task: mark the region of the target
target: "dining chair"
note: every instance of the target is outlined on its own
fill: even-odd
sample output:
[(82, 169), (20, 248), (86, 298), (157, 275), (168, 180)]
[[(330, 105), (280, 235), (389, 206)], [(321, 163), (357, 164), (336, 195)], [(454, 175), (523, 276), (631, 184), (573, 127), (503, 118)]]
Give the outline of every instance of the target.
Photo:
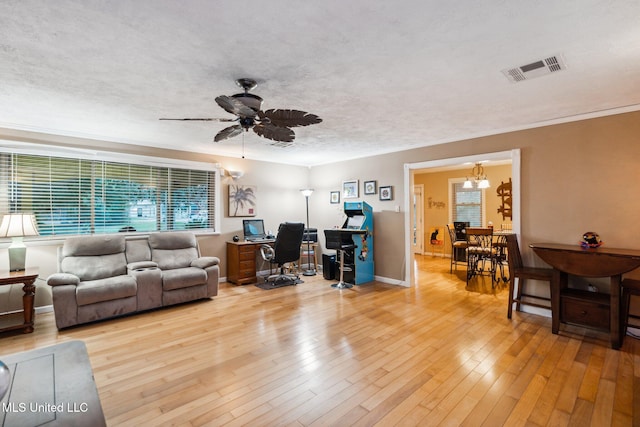
[(458, 239), (453, 223), (447, 225), (447, 229), (449, 234), (451, 245), (450, 271), (452, 274), (454, 265), (457, 272), (457, 264), (461, 262), (467, 262), (461, 259), (460, 255), (464, 252), (467, 247), (467, 241)]
[[(626, 336), (627, 332), (627, 329), (629, 325), (629, 318), (640, 319), (640, 316), (636, 315), (630, 314), (630, 304), (632, 295), (640, 296), (640, 280), (628, 279), (624, 279), (622, 282), (622, 311), (623, 331)], [(640, 325), (632, 324), (631, 326), (636, 328), (640, 328)]]
[(466, 256), (467, 254), (467, 286), (470, 279), (478, 275), (487, 275), (491, 276), (493, 281), (494, 269), (495, 265), (493, 243), (493, 230), (490, 228), (467, 227), (466, 231), (467, 241)]
[[(551, 298), (534, 295), (527, 293), (525, 287), (525, 283), (528, 279), (548, 282), (550, 289), (553, 272), (552, 268), (532, 267), (525, 267), (523, 263), (516, 234), (510, 234), (505, 236), (507, 248), (507, 261), (509, 268), (509, 298), (508, 313), (507, 317), (511, 320), (514, 301), (516, 304), (516, 310), (520, 311), (521, 305), (527, 305), (542, 308), (551, 309)], [(515, 290), (515, 282), (518, 278), (517, 290)], [(546, 301), (546, 303), (536, 302), (538, 301)], [(514, 296), (514, 289), (517, 294)]]

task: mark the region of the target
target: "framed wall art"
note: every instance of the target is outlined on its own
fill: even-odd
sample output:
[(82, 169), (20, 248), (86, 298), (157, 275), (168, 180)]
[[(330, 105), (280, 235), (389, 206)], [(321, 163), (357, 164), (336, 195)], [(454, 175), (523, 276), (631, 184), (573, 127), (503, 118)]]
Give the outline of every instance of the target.
[(393, 195), (392, 186), (381, 186), (379, 190), (379, 198), (382, 202), (383, 201), (393, 200)]
[(344, 181), (343, 184), (342, 196), (344, 199), (353, 198), (357, 198), (359, 193), (358, 192), (358, 180), (352, 180), (348, 181)]
[(365, 181), (364, 184), (364, 194), (367, 195), (372, 195), (376, 194), (377, 190), (377, 181), (373, 180), (374, 181)]
[(239, 217), (256, 216), (256, 193), (257, 187), (252, 185), (229, 185), (229, 217)]
[(330, 203), (332, 204), (336, 204), (340, 202), (340, 191), (331, 191), (330, 194)]

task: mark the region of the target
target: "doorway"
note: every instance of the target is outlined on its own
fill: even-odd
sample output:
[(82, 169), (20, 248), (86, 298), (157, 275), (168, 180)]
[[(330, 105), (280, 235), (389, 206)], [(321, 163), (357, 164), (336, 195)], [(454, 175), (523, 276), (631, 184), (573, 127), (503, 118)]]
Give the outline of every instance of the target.
[(520, 235), (520, 149), (514, 149), (509, 151), (480, 154), (476, 155), (412, 163), (404, 165), (404, 174), (405, 204), (404, 208), (405, 216), (405, 270), (410, 276), (405, 278), (402, 284), (406, 287), (416, 283), (414, 269), (415, 259), (413, 241), (413, 209), (411, 205), (413, 201), (414, 175), (418, 172), (423, 170), (474, 164), (485, 161), (511, 161), (512, 193), (512, 226), (514, 233)]

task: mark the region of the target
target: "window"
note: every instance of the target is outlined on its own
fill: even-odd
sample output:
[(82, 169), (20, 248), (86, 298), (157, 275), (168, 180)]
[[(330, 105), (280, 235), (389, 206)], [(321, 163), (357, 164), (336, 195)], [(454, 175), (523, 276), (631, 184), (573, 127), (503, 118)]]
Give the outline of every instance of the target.
[(451, 222), (469, 222), (472, 227), (482, 227), (484, 223), (485, 202), (484, 197), (484, 190), (475, 188), (469, 189), (463, 188), (463, 180), (457, 181), (450, 181), (450, 190)]
[(93, 160), (0, 152), (0, 212), (33, 212), (36, 216), (40, 234), (49, 236), (56, 235), (113, 233), (120, 231), (150, 231), (196, 229), (215, 230), (215, 217), (216, 171), (185, 169)]

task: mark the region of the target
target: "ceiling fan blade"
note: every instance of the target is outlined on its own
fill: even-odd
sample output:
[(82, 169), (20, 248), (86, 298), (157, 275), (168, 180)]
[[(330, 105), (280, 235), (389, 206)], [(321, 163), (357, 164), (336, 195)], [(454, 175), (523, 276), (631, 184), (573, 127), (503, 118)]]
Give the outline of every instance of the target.
[(267, 118), (272, 125), (282, 127), (287, 127), (306, 126), (323, 122), (317, 115), (298, 110), (282, 109), (270, 109), (259, 113), (261, 119)]
[(224, 122), (228, 122), (235, 121), (238, 119), (233, 119), (213, 118), (161, 118), (158, 120), (163, 120), (184, 121), (207, 121)]
[(215, 98), (216, 103), (226, 111), (230, 113), (238, 116), (243, 118), (250, 117), (255, 117), (256, 111), (247, 106), (237, 99), (229, 96), (222, 95)]
[(214, 140), (215, 142), (219, 142), (226, 139), (231, 138), (238, 135), (242, 133), (242, 126), (240, 125), (233, 125), (222, 130), (215, 136)]
[(293, 142), (295, 138), (295, 134), (294, 131), (286, 127), (275, 126), (271, 124), (267, 123), (259, 123), (253, 126), (254, 132), (260, 136), (276, 141), (285, 142)]

